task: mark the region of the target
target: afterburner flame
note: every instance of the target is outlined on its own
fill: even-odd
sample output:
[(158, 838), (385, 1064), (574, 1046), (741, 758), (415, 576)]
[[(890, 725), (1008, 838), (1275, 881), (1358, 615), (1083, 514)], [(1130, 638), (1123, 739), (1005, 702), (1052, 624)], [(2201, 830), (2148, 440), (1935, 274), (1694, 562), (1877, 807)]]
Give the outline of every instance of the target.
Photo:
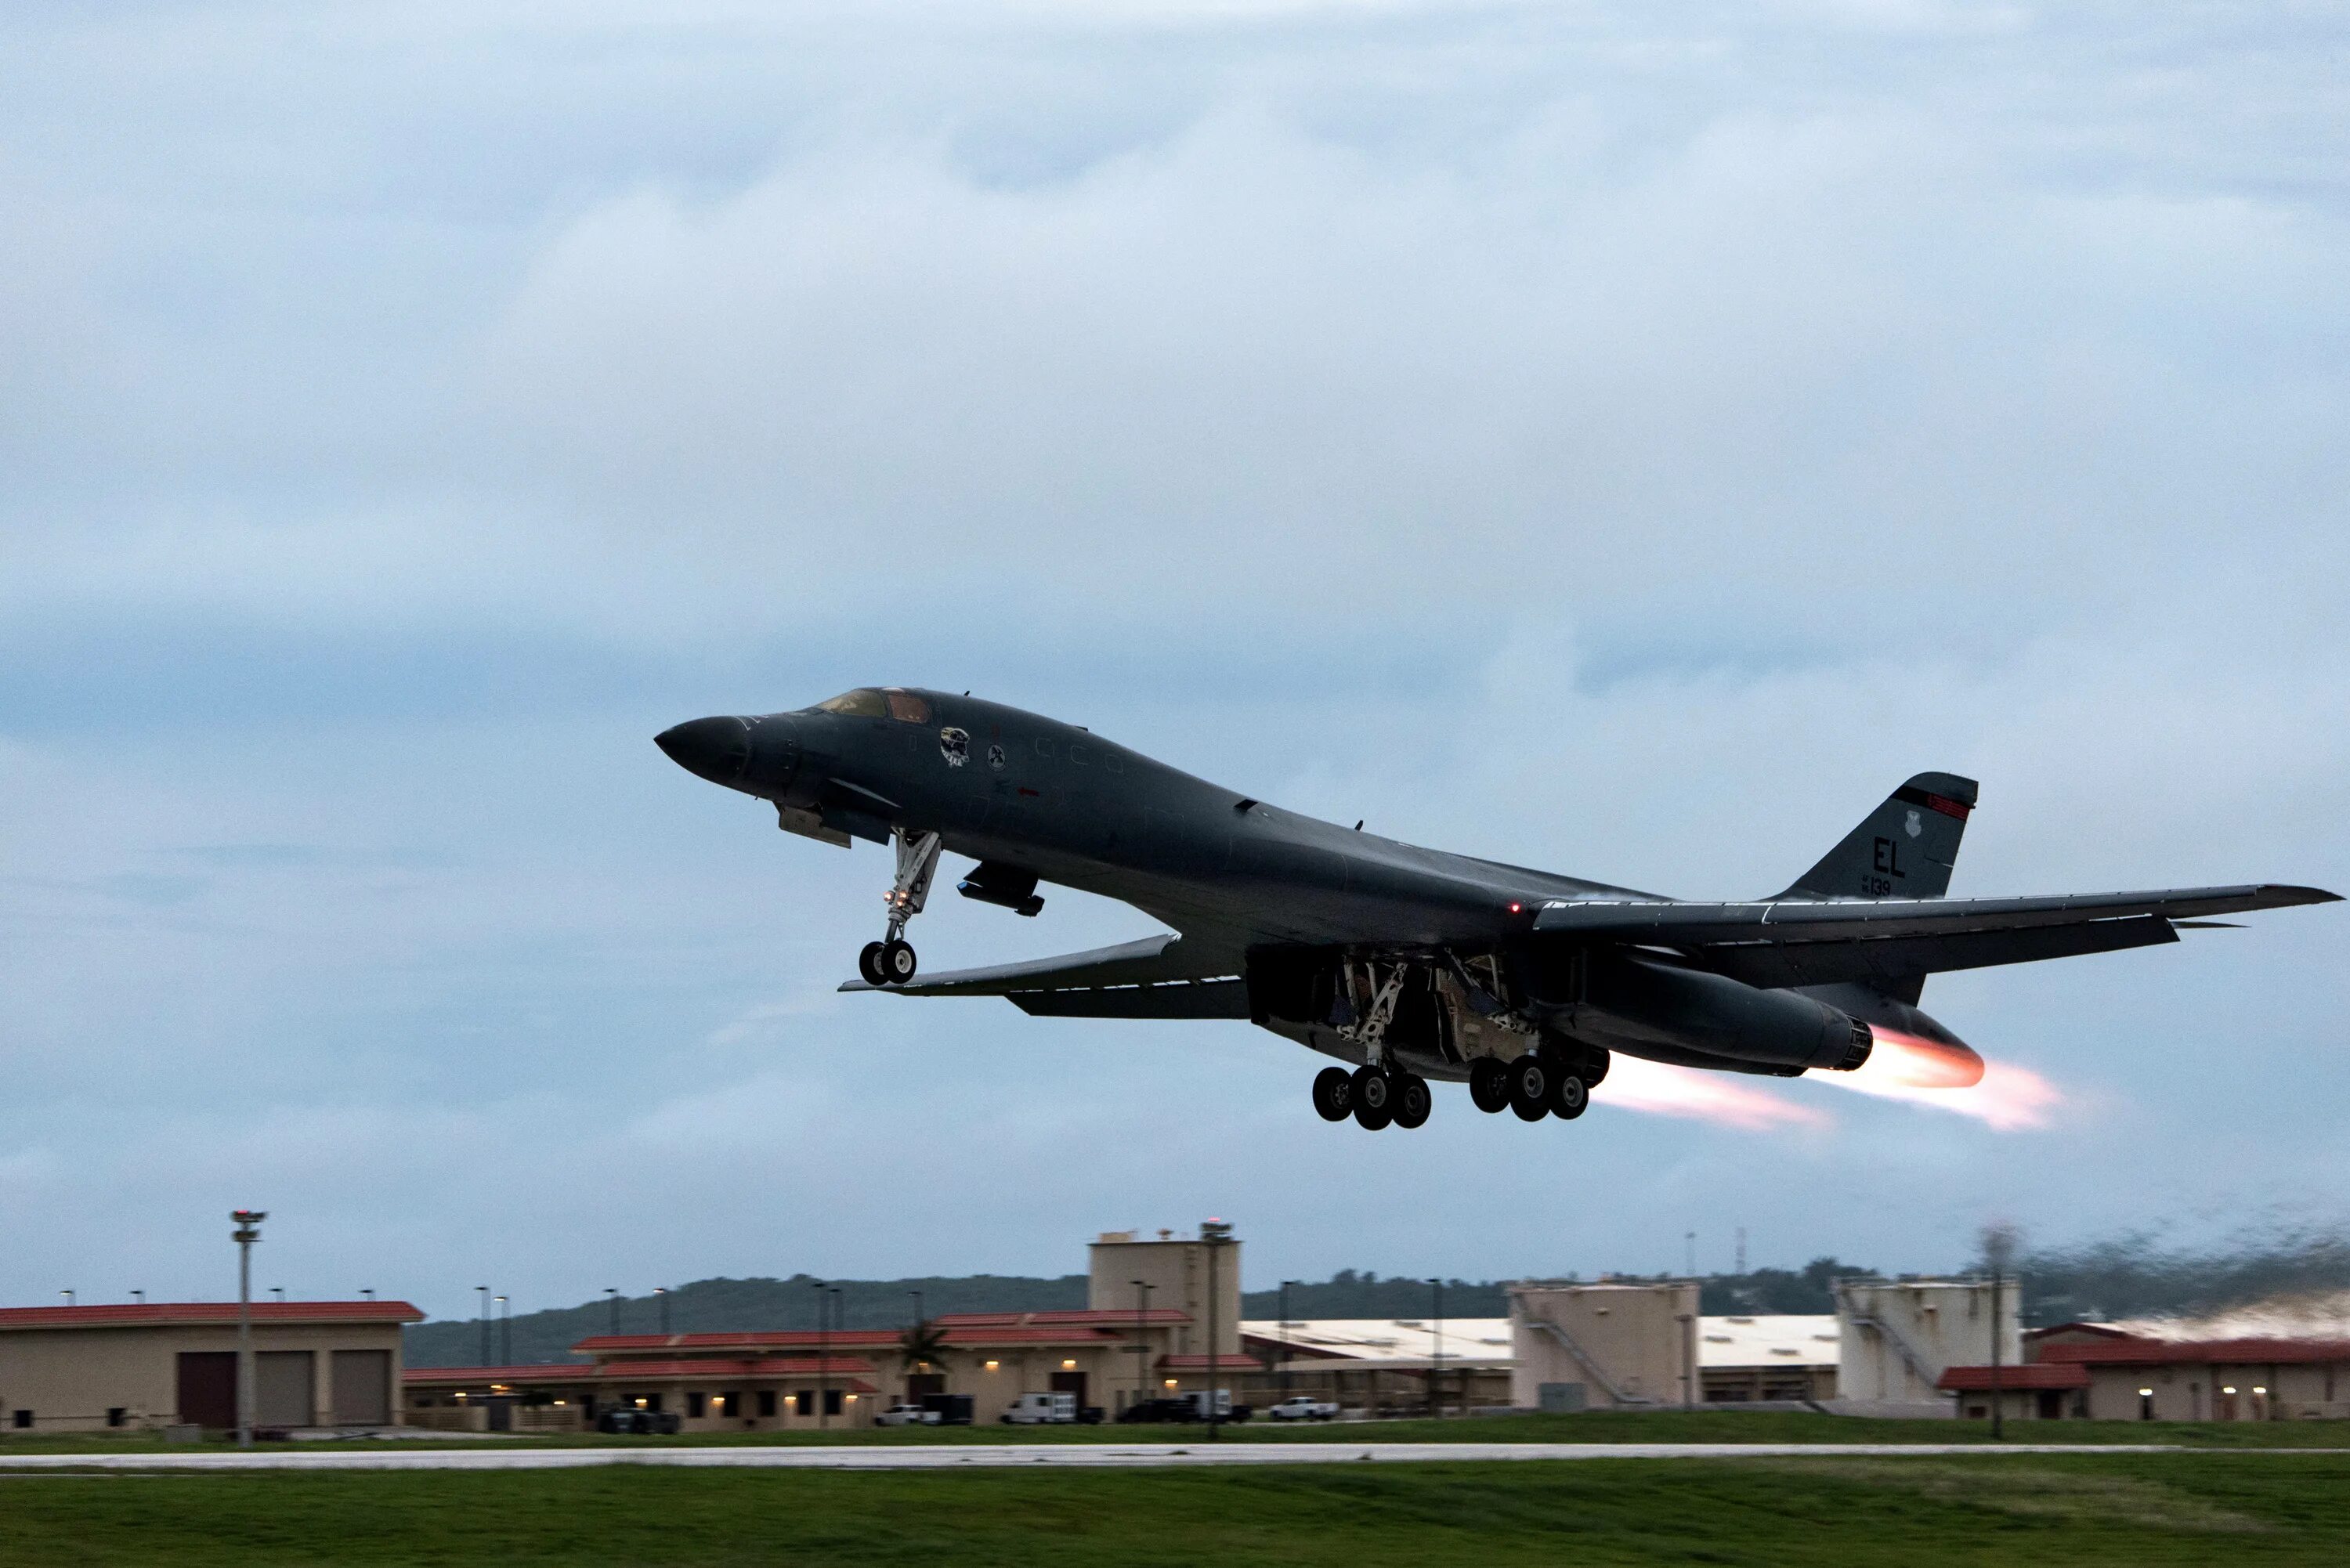
[(1824, 1110), (1791, 1100), (1743, 1077), (1723, 1073), (1700, 1071), (1648, 1061), (1617, 1052), (1603, 1086), (1594, 1095), (1604, 1106), (1690, 1118), (1751, 1130), (1787, 1127), (1823, 1128), (1833, 1125), (1834, 1118)]
[(1974, 1117), (1998, 1131), (2042, 1128), (2064, 1097), (2052, 1084), (2029, 1069), (2007, 1064), (1989, 1063), (1968, 1046), (1929, 1040), (1886, 1028), (1871, 1026), (1877, 1044), (1866, 1064), (1855, 1072), (1810, 1074), (1809, 1079), (1877, 1096), (1904, 1100)]

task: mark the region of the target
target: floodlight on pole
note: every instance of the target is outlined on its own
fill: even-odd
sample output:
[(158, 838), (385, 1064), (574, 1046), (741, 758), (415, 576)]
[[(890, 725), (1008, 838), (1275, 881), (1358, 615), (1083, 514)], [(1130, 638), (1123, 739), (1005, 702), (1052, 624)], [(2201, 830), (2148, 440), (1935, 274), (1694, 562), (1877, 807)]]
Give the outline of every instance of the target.
[(239, 1210), (233, 1211), (233, 1239), (239, 1246), (239, 1294), (236, 1394), (237, 1440), (240, 1447), (252, 1447), (255, 1407), (254, 1361), (251, 1340), (250, 1303), (250, 1248), (260, 1237), (260, 1225), (266, 1218), (265, 1211)]
[(1220, 1406), (1218, 1253), (1231, 1241), (1232, 1224), (1212, 1218), (1201, 1225), (1201, 1238), (1207, 1249), (1208, 1305), (1208, 1433), (1210, 1441), (1219, 1440), (1222, 1417)]

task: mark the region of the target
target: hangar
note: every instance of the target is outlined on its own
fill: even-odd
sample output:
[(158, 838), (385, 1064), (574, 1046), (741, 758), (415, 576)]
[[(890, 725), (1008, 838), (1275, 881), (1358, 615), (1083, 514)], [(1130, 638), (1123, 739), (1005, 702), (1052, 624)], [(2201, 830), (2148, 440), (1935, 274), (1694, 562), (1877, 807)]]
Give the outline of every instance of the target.
[[(219, 1429), (234, 1428), (238, 1305), (234, 1303), (138, 1303), (0, 1309), (0, 1404), (9, 1431), (62, 1432), (193, 1426)], [(423, 1320), (421, 1312), (403, 1301), (256, 1302), (250, 1305), (257, 1428), (282, 1429), (375, 1427), (393, 1423), (401, 1367), (401, 1326)]]

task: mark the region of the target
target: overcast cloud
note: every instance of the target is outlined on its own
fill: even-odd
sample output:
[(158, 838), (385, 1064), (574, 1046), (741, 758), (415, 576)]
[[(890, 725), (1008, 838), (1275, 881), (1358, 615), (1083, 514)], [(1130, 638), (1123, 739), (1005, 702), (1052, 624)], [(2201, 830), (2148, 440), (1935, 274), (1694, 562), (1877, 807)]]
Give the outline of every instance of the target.
[[(1031, 1022), (1008, 1007), (835, 996), (876, 915), (885, 857), (816, 846), (667, 763), (649, 737), (681, 717), (795, 706), (875, 680), (972, 690), (1077, 722), (1250, 793), (1413, 839), (1693, 896), (1780, 888), (1907, 774), (1936, 766), (1983, 780), (1955, 891), (1995, 894), (2272, 878), (2349, 886), (2350, 26), (2337, 6), (1505, 5), (572, 6), (16, 5), (0, 37), (0, 1248), (9, 1301), (224, 1291), (227, 1208), (272, 1210), (266, 1281), (328, 1295), (369, 1286), (452, 1312), (485, 1279), (530, 1307), (720, 1272), (1066, 1272), (1097, 1229), (1236, 1220), (1253, 1286), (1347, 1266), (1480, 1276), (1678, 1266), (1686, 1230), (1719, 1268), (1740, 1225), (1757, 1261), (1952, 1266), (1994, 1216), (2056, 1242), (2141, 1225), (2201, 1241), (2259, 1212), (2340, 1220), (2350, 1160), (2341, 910), (2287, 911), (2160, 950), (1936, 980), (1927, 1005), (2012, 1075), (1993, 1112), (1738, 1079), (1705, 1106), (1627, 1080), (1574, 1127), (1487, 1121), (1450, 1093), (1425, 1131), (1374, 1137), (1313, 1119), (1306, 1054), (1244, 1025)], [(1062, 893), (1032, 922), (946, 897), (916, 929), (933, 970), (1141, 934), (1143, 917)]]

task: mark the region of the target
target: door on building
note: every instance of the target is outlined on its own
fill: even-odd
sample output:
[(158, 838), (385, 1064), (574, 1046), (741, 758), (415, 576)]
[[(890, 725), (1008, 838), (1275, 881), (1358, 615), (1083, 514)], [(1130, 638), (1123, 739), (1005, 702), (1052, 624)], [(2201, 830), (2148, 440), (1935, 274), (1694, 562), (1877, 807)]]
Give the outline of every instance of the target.
[(910, 1374), (906, 1378), (908, 1402), (920, 1404), (929, 1395), (945, 1395), (947, 1377), (940, 1373)]
[(2038, 1417), (2042, 1419), (2055, 1419), (2061, 1417), (2062, 1394), (2054, 1390), (2041, 1390), (2038, 1395)]
[(1050, 1389), (1054, 1392), (1065, 1392), (1074, 1395), (1076, 1407), (1081, 1414), (1087, 1405), (1087, 1374), (1082, 1371), (1061, 1371), (1051, 1374)]
[(330, 1385), (332, 1419), (336, 1425), (351, 1426), (389, 1425), (390, 1420), (390, 1352), (384, 1350), (336, 1350), (330, 1356)]
[(311, 1427), (316, 1421), (314, 1374), (315, 1357), (311, 1351), (262, 1351), (255, 1355), (255, 1425), (276, 1428)]
[(236, 1357), (234, 1352), (181, 1352), (177, 1357), (177, 1409), (179, 1421), (217, 1428), (231, 1428), (236, 1425)]

